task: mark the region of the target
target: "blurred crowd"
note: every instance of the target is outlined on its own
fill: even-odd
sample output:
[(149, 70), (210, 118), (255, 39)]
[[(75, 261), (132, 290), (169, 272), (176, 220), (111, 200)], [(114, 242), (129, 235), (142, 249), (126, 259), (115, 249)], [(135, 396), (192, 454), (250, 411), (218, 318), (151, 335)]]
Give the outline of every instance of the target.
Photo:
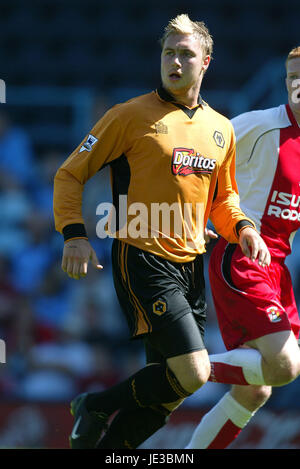
[(80, 281), (71, 280), (60, 268), (63, 245), (63, 237), (55, 231), (52, 211), (53, 179), (56, 171), (67, 155), (52, 150), (43, 154), (36, 154), (24, 130), (14, 126), (5, 113), (0, 114), (0, 214), (0, 336), (6, 343), (6, 365), (0, 367), (0, 392), (3, 398), (54, 401), (68, 400), (84, 389), (99, 389), (111, 385), (140, 366), (140, 347), (134, 345), (124, 359), (123, 347), (129, 348), (125, 321), (120, 312), (113, 288), (110, 265), (110, 240), (98, 240), (95, 233), (96, 219), (95, 212), (96, 208), (95, 197), (110, 197), (108, 181), (103, 172), (98, 180), (100, 189), (96, 195), (94, 187), (87, 188), (85, 195), (86, 219), (91, 240), (104, 266), (103, 272), (99, 273), (90, 268), (88, 276)]
[[(60, 268), (63, 245), (63, 238), (54, 228), (52, 205), (54, 176), (58, 168), (67, 156), (58, 150), (38, 151), (34, 148), (26, 132), (12, 123), (8, 115), (1, 109), (0, 118), (0, 337), (6, 344), (6, 365), (0, 365), (0, 396), (7, 400), (67, 402), (80, 392), (104, 389), (127, 377), (145, 364), (142, 341), (130, 341), (126, 321), (121, 311), (114, 291), (110, 263), (111, 239), (100, 240), (96, 236), (96, 207), (101, 202), (111, 200), (108, 169), (103, 170), (87, 183), (84, 194), (83, 211), (89, 237), (104, 268), (100, 273), (90, 265), (87, 277), (78, 281), (70, 279)], [(208, 316), (205, 342), (209, 352), (216, 353), (224, 351), (207, 282), (208, 300)], [(209, 383), (186, 401), (185, 406), (211, 405), (227, 390), (226, 386)], [(289, 387), (288, 393), (275, 394), (271, 405), (288, 405), (292, 396), (300, 390), (297, 382)], [(296, 294), (300, 279), (296, 252), (291, 266)], [(206, 258), (206, 266), (209, 255), (210, 246)]]

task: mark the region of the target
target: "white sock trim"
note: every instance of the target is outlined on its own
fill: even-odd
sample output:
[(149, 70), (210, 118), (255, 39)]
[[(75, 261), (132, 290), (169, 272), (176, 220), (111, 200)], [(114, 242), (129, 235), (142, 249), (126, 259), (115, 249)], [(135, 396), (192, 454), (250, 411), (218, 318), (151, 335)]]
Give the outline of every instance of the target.
[(231, 395), (229, 391), (218, 403), (231, 421), (240, 428), (243, 428), (249, 421), (255, 413), (250, 411), (237, 402)]
[(249, 421), (255, 412), (250, 411), (241, 405), (233, 398), (228, 391), (222, 398), (208, 413), (204, 415), (202, 419), (194, 431), (190, 440), (185, 449), (204, 449), (208, 448), (227, 422), (230, 420), (233, 424), (242, 429)]
[(260, 352), (254, 349), (245, 349), (239, 348), (220, 354), (209, 355), (210, 362), (229, 364), (229, 365), (242, 367), (244, 376), (246, 380), (249, 384), (258, 385), (262, 385), (266, 384), (263, 375), (261, 361), (262, 363), (262, 357)]
[(266, 384), (264, 378), (262, 368), (262, 358), (261, 353), (253, 349), (254, 350), (251, 351), (256, 352), (253, 356), (253, 365), (254, 365), (253, 369), (245, 365), (245, 370), (243, 367), (243, 371), (246, 381), (250, 383), (248, 384), (259, 385), (264, 385)]

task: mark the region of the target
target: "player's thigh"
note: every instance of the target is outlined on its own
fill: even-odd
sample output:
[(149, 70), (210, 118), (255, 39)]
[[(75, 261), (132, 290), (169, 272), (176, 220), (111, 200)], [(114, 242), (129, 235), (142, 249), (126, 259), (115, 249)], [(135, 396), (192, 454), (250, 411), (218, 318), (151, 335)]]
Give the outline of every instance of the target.
[(273, 362), (277, 360), (281, 356), (294, 356), (296, 360), (300, 357), (299, 349), (297, 340), (294, 334), (291, 330), (284, 330), (286, 331), (275, 332), (277, 333), (268, 334), (262, 337), (246, 342), (245, 345), (259, 350), (266, 361)]
[[(115, 288), (119, 301), (128, 323), (132, 338), (143, 337), (154, 334), (161, 330), (168, 328), (171, 323), (194, 310), (186, 297), (190, 287), (191, 280), (182, 264), (174, 263), (148, 252), (136, 248), (118, 240), (114, 240), (112, 251), (112, 263)], [(201, 297), (201, 291), (197, 296)]]
[(146, 360), (146, 364), (148, 365), (156, 363), (159, 363), (164, 364), (166, 361), (165, 357), (154, 347), (152, 345), (150, 341), (146, 340), (144, 340), (144, 345)]
[(163, 358), (182, 386), (188, 392), (193, 392), (206, 382), (208, 378), (210, 370), (210, 365), (207, 352), (205, 346), (201, 333), (201, 328), (199, 324), (199, 318), (196, 319), (194, 314), (190, 312), (170, 323), (165, 327), (157, 330), (146, 336), (144, 340), (147, 356), (147, 361), (151, 360), (158, 360), (161, 362)]
[(282, 267), (281, 285), (280, 296), (280, 301), (284, 308), (288, 316), (291, 326), (291, 328), (294, 333), (297, 341), (299, 337), (300, 325), (300, 320), (297, 305), (295, 298), (290, 272), (285, 264), (283, 264)]

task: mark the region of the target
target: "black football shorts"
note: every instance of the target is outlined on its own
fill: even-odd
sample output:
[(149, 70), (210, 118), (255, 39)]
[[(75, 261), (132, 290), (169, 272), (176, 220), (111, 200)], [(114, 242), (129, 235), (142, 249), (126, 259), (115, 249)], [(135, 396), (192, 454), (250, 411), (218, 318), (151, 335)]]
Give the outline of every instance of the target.
[(203, 257), (199, 254), (193, 262), (183, 263), (177, 263), (171, 262), (161, 257), (139, 249), (122, 241), (115, 239), (112, 246), (112, 264), (114, 283), (119, 302), (127, 320), (132, 338), (143, 338), (146, 346), (147, 362), (151, 361), (154, 350), (166, 358), (205, 348), (203, 340), (206, 315), (205, 284), (203, 270)]

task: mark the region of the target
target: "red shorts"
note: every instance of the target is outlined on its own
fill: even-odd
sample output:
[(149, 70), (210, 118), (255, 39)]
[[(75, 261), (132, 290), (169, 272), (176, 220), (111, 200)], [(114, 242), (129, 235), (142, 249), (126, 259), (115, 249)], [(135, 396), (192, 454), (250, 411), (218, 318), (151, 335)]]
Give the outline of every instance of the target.
[(293, 291), (290, 274), (283, 260), (273, 261), (269, 267), (261, 268), (257, 262), (253, 262), (244, 256), (239, 245), (229, 243), (221, 238), (213, 250), (210, 259), (209, 270), (210, 284), (221, 332), (225, 345), (228, 350), (236, 348), (248, 341), (256, 339), (265, 335), (291, 329), (298, 340), (300, 326), (299, 317)]

